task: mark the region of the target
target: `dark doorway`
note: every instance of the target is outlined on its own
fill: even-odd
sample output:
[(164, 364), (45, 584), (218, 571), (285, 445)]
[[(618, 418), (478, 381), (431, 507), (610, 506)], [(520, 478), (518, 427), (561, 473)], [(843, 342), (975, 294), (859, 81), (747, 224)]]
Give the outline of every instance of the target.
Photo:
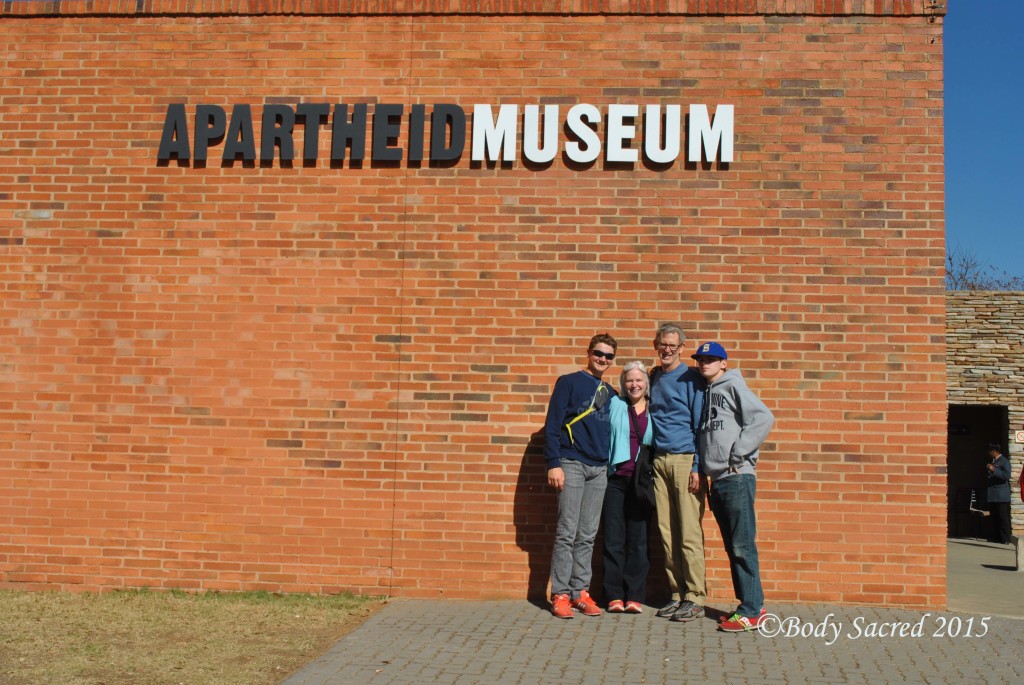
[(1008, 407), (1003, 405), (950, 405), (948, 415), (947, 478), (947, 528), (949, 537), (964, 537), (990, 539), (992, 531), (990, 518), (980, 513), (986, 509), (986, 479), (984, 467), (987, 459), (987, 443), (998, 442), (1006, 450), (1005, 442), (1009, 429)]

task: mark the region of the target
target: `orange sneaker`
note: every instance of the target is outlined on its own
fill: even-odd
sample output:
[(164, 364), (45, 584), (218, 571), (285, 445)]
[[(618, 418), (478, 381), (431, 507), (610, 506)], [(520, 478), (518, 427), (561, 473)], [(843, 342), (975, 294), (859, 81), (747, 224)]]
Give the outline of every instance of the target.
[(639, 602), (633, 601), (627, 601), (625, 607), (625, 612), (633, 614), (639, 614), (643, 612), (643, 607)]
[(557, 594), (552, 596), (552, 612), (555, 617), (563, 619), (573, 619), (574, 615), (568, 594)]
[(587, 616), (599, 616), (602, 612), (587, 590), (582, 590), (578, 599), (572, 601), (573, 608)]
[(622, 600), (617, 599), (610, 601), (606, 610), (610, 613), (623, 613), (625, 610), (625, 606)]

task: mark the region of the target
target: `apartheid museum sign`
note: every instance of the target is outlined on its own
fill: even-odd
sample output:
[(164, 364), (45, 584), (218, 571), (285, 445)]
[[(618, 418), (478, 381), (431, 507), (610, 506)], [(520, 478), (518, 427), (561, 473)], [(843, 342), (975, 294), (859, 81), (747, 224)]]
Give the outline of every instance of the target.
[[(523, 162), (539, 166), (552, 163), (561, 151), (565, 162), (588, 165), (603, 157), (607, 163), (637, 163), (642, 152), (645, 162), (668, 166), (678, 158), (684, 142), (682, 131), (686, 128), (687, 162), (732, 162), (734, 145), (734, 105), (717, 105), (713, 118), (705, 104), (691, 104), (684, 120), (681, 105), (644, 105), (632, 104), (610, 104), (604, 111), (592, 104), (576, 104), (566, 111), (563, 120), (559, 104), (525, 105), (505, 104), (496, 107), (481, 103), (472, 106), (471, 131), (467, 138), (467, 113), (460, 105), (438, 104), (431, 106), (429, 142), (425, 140), (427, 106), (394, 104), (375, 104), (371, 113), (367, 104), (335, 104), (332, 112), (329, 103), (301, 103), (296, 105), (268, 104), (262, 110), (258, 160), (261, 164), (290, 163), (295, 159), (296, 125), (301, 125), (302, 163), (315, 166), (319, 159), (321, 129), (330, 132), (330, 166), (344, 165), (347, 156), (350, 166), (360, 166), (366, 158), (367, 123), (370, 119), (370, 162), (422, 164), (426, 151), (430, 164), (455, 164), (462, 158), (468, 142), (471, 162), (512, 162), (521, 154)], [(212, 148), (220, 147), (221, 163), (230, 166), (234, 161), (256, 162), (257, 154), (252, 108), (247, 104), (235, 104), (229, 116), (222, 106), (197, 104), (191, 136), (185, 104), (175, 103), (168, 105), (158, 152), (158, 162), (166, 163), (173, 159), (206, 163)], [(398, 144), (405, 126), (404, 147)]]

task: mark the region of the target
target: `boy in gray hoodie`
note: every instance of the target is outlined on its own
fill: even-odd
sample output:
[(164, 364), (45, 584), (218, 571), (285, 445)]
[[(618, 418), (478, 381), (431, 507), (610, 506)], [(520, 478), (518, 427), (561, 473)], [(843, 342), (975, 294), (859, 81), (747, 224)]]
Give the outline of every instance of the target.
[(759, 447), (766, 438), (774, 422), (773, 414), (748, 387), (738, 370), (727, 371), (727, 351), (718, 342), (706, 342), (699, 346), (692, 356), (705, 383), (700, 429), (700, 449), (702, 470), (711, 480), (709, 503), (718, 524), (729, 559), (734, 591), (740, 603), (733, 614), (719, 623), (719, 630), (731, 632), (756, 630), (766, 615), (756, 543), (756, 520), (754, 506), (756, 487), (756, 467)]

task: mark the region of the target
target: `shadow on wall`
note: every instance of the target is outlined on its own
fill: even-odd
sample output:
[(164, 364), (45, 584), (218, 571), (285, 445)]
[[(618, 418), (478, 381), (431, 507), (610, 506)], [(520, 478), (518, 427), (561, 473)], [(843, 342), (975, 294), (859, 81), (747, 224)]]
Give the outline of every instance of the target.
[(516, 486), (513, 513), (517, 546), (528, 555), (529, 578), (527, 589), (527, 599), (533, 602), (547, 602), (551, 555), (557, 515), (557, 497), (547, 484), (547, 470), (544, 455), (544, 438), (542, 429), (532, 434), (523, 455)]
[[(547, 470), (544, 455), (544, 437), (542, 429), (532, 434), (523, 455), (516, 486), (514, 501), (513, 521), (516, 529), (516, 545), (528, 555), (529, 577), (527, 591), (527, 600), (546, 607), (548, 603), (551, 555), (556, 527), (558, 497), (547, 484)], [(651, 559), (651, 568), (648, 578), (648, 601), (653, 601), (668, 593), (668, 584), (664, 569), (664, 556), (655, 518), (653, 515), (649, 527), (649, 547)], [(602, 583), (602, 530), (595, 542), (591, 593), (600, 598)]]

